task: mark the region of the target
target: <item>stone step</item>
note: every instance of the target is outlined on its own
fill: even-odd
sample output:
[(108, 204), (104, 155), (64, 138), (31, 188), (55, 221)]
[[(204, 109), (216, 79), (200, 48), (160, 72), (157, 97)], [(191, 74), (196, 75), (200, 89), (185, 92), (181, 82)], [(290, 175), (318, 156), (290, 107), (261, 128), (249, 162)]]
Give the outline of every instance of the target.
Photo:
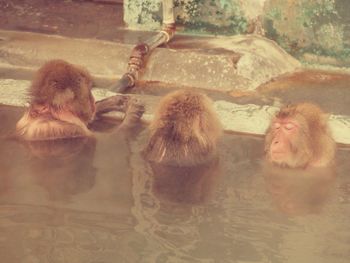
[[(214, 105), (215, 109), (218, 114), (226, 132), (236, 132), (254, 135), (264, 135), (265, 132), (273, 115), (279, 108), (267, 105), (262, 106), (251, 104), (241, 105), (221, 100), (215, 100)], [(27, 88), (31, 82), (23, 80), (3, 79), (0, 82), (0, 103), (3, 104), (17, 106), (27, 106)], [(338, 144), (350, 144), (350, 117), (342, 115), (330, 115), (330, 124), (334, 138)], [(152, 120), (155, 107), (159, 101), (160, 97), (147, 95), (130, 95), (137, 97), (145, 104), (146, 108), (145, 114), (143, 116), (143, 121), (148, 123)], [(116, 94), (105, 89), (96, 88), (92, 91), (97, 101)], [(122, 115), (116, 115), (120, 117)]]

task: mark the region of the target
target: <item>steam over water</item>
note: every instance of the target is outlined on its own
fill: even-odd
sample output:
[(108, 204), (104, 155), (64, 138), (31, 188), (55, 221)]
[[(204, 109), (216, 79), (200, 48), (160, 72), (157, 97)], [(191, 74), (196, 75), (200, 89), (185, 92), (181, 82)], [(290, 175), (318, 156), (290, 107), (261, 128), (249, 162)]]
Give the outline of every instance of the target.
[[(345, 148), (338, 150), (336, 167), (306, 171), (294, 171), (272, 168), (263, 162), (263, 139), (239, 135), (225, 135), (220, 143), (219, 157), (208, 164), (193, 168), (180, 167), (176, 168), (151, 164), (145, 161), (141, 153), (147, 133), (143, 130), (134, 134), (98, 133), (96, 140), (62, 141), (56, 143), (24, 144), (3, 138), (0, 145), (0, 247), (1, 261), (9, 263), (26, 262), (226, 262), (305, 262), (346, 263), (350, 257), (350, 230), (349, 226), (350, 210), (350, 150)], [(12, 130), (23, 109), (4, 106), (0, 108), (2, 124), (0, 131), (2, 137)]]

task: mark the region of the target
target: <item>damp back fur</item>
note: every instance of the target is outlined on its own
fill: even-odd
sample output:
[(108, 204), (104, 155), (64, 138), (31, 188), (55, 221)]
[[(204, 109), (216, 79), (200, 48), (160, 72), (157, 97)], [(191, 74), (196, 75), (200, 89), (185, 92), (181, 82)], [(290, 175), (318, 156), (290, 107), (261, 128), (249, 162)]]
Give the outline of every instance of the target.
[(151, 161), (164, 164), (188, 166), (202, 163), (213, 157), (216, 152), (216, 147), (217, 141), (223, 131), (219, 120), (212, 106), (213, 102), (205, 95), (192, 90), (179, 90), (171, 93), (165, 96), (160, 102), (155, 114), (155, 117), (149, 128), (150, 134), (149, 140), (144, 152), (147, 158)]

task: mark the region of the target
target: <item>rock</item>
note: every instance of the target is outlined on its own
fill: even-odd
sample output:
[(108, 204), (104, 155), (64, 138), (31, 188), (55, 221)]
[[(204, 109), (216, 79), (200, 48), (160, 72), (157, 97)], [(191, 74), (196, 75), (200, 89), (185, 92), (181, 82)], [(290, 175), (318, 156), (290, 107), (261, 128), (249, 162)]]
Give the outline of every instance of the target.
[[(272, 41), (255, 35), (209, 38), (197, 38), (193, 37), (174, 39), (172, 46), (182, 45), (183, 48), (156, 48), (148, 59), (146, 67), (142, 72), (140, 80), (147, 81), (156, 81), (175, 85), (217, 90), (228, 92), (234, 90), (251, 90), (279, 75), (294, 71), (301, 66), (299, 62), (290, 56)], [(56, 36), (22, 32), (0, 31), (0, 62), (2, 67), (24, 67), (35, 70), (48, 60), (60, 58), (87, 68), (94, 76), (112, 80), (120, 78), (126, 71), (130, 53), (133, 47), (132, 45), (87, 39), (74, 39)]]

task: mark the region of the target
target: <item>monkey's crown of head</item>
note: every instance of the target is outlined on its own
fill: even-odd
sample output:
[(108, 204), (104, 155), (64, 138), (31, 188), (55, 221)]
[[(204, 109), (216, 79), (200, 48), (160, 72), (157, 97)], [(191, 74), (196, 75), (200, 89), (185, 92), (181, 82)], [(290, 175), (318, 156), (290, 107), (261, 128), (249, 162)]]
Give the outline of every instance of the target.
[(296, 108), (291, 104), (288, 104), (288, 105), (280, 109), (280, 110), (276, 115), (276, 117), (283, 119), (281, 118), (286, 118), (290, 116), (295, 114), (295, 112)]

